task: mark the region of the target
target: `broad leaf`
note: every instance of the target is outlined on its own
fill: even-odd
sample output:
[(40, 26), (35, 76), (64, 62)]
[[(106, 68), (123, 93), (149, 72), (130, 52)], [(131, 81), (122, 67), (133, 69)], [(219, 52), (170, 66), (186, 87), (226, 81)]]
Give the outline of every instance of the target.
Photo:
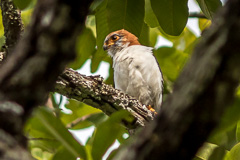
[(14, 4), (21, 10), (22, 10), (28, 7), (29, 5), (32, 1), (33, 0), (13, 0)]
[(173, 47), (162, 47), (154, 51), (154, 56), (155, 55), (158, 61), (165, 79), (172, 81), (172, 82), (175, 81), (180, 71), (184, 65), (188, 57), (188, 54), (185, 53), (177, 50)]
[(230, 151), (231, 152), (228, 152), (224, 160), (239, 160), (240, 158), (240, 143), (236, 144)]
[[(81, 102), (74, 100), (69, 100), (69, 101), (65, 106), (66, 108), (71, 110), (73, 112), (71, 113), (67, 113), (61, 112), (61, 119), (65, 126), (71, 127), (71, 129), (81, 129), (89, 127), (93, 125), (93, 123), (87, 118), (95, 117), (91, 119), (97, 118), (96, 117), (96, 115), (94, 114), (101, 113), (101, 111), (92, 107), (89, 106)], [(74, 126), (70, 126), (70, 125), (73, 121), (75, 124)], [(99, 119), (101, 118), (100, 116)]]
[(209, 160), (223, 160), (223, 159), (227, 153), (227, 151), (223, 148), (225, 147), (218, 147), (214, 149), (212, 153), (208, 159)]
[(86, 155), (85, 148), (78, 143), (64, 126), (59, 119), (58, 119), (49, 111), (45, 108), (39, 108), (35, 113), (34, 117), (35, 121), (35, 124), (33, 125), (39, 125), (37, 126), (32, 126), (33, 131), (34, 129), (34, 127), (41, 127), (44, 132), (48, 135), (52, 137), (62, 145), (70, 154), (76, 158), (79, 157), (86, 159)]
[(156, 28), (150, 28), (149, 37), (150, 45), (151, 47), (155, 47), (156, 43), (157, 43), (158, 37), (160, 34), (159, 30)]
[(129, 114), (127, 111), (121, 110), (123, 111), (114, 112), (116, 113), (112, 114), (108, 120), (98, 126), (96, 129), (95, 137), (94, 137), (92, 145), (92, 155), (93, 159), (101, 159), (102, 157), (110, 146), (111, 145), (113, 144), (116, 139), (120, 136), (122, 136), (121, 131), (125, 130), (125, 129), (120, 123), (122, 120), (129, 116)]
[(188, 19), (188, 6), (187, 4), (188, 0), (151, 0), (151, 2), (152, 8), (158, 20), (159, 24), (165, 33), (170, 34), (168, 35), (179, 36), (185, 27)]
[(31, 150), (31, 155), (36, 159), (45, 160), (52, 159), (52, 155), (53, 156), (51, 153), (44, 151), (40, 148), (34, 148), (32, 149)]
[(65, 149), (67, 148), (65, 148), (61, 146), (62, 147), (59, 147), (57, 152), (56, 152), (51, 160), (76, 160), (76, 157), (71, 154), (68, 150)]
[(227, 131), (237, 124), (240, 119), (240, 98), (236, 98), (233, 103), (225, 112), (221, 119), (221, 121), (219, 125), (219, 126), (213, 131), (217, 133), (221, 132), (225, 132)]
[(214, 14), (217, 10), (218, 8), (222, 6), (222, 4), (220, 0), (197, 0), (198, 3), (202, 11), (205, 15), (207, 18), (212, 19), (212, 18)]
[(178, 50), (185, 52), (185, 50), (187, 50), (190, 46), (193, 42), (194, 43), (197, 37), (195, 36), (193, 32), (186, 27), (183, 32), (182, 32), (180, 36), (176, 37), (172, 40), (173, 44), (174, 47)]
[(145, 0), (145, 17), (144, 19), (147, 24), (152, 28), (154, 28), (158, 26), (159, 26), (158, 20), (157, 19), (152, 9), (151, 5), (151, 1), (149, 0)]

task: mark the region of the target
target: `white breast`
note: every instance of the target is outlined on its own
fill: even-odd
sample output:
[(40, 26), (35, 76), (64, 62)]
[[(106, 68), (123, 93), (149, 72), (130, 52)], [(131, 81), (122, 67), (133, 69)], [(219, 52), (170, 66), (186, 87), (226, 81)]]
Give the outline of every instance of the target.
[(140, 102), (146, 105), (152, 105), (160, 107), (162, 99), (162, 92), (163, 88), (162, 84), (163, 82), (163, 78), (160, 69), (156, 60), (152, 53), (152, 48), (140, 45), (134, 45), (125, 48), (115, 54), (113, 58), (114, 77), (115, 87), (117, 89), (119, 89), (126, 93), (135, 97), (140, 100)]

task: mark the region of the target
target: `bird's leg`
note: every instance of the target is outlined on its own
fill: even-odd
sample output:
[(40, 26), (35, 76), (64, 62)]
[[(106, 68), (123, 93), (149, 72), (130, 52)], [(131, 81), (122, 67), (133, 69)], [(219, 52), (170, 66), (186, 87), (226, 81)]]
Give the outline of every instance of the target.
[(148, 104), (147, 109), (154, 113), (154, 115), (157, 115), (157, 111), (156, 113), (155, 109), (152, 108), (150, 104), (149, 106)]

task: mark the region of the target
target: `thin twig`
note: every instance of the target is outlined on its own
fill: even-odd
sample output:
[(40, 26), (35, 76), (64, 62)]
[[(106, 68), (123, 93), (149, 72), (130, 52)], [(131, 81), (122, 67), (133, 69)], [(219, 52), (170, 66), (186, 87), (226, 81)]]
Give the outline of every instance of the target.
[(189, 13), (189, 18), (199, 18), (208, 19), (203, 13), (193, 12), (191, 13)]

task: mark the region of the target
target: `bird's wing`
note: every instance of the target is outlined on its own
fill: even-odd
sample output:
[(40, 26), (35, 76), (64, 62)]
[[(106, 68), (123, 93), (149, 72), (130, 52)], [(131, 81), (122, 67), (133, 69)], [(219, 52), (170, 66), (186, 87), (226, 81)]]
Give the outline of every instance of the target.
[(155, 58), (152, 53), (152, 48), (138, 45), (134, 46), (133, 46), (129, 52), (133, 52), (132, 53), (131, 55), (133, 60), (132, 61), (129, 65), (129, 79), (131, 80), (131, 84), (129, 86), (128, 91), (128, 92), (132, 92), (130, 90), (138, 89), (140, 102), (142, 99), (142, 103), (147, 104), (154, 105), (155, 109), (157, 109), (160, 107), (162, 100), (162, 95), (163, 85), (162, 87), (163, 79), (162, 74), (158, 64)]

